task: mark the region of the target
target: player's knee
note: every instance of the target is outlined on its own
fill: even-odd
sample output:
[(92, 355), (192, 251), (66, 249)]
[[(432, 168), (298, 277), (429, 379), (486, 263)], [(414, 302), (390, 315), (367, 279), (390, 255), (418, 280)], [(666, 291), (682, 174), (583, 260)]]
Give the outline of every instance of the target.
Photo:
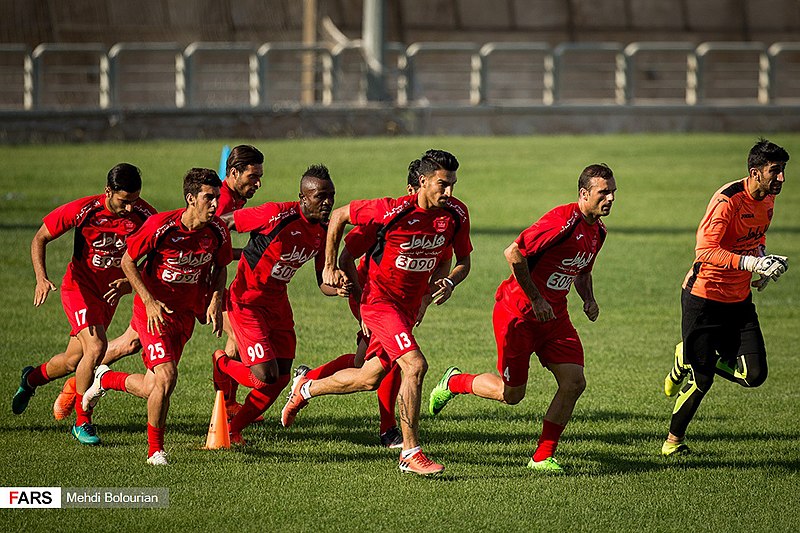
[(704, 394), (708, 392), (713, 384), (714, 378), (714, 374), (702, 373), (694, 371), (693, 379), (687, 383), (686, 387), (690, 387), (693, 385), (702, 393)]
[(131, 355), (140, 351), (142, 347), (141, 340), (137, 337), (129, 342), (125, 348), (125, 355)]
[(509, 405), (515, 405), (521, 402), (524, 397), (526, 392), (524, 387), (517, 388), (508, 388), (503, 391), (503, 402)]
[(744, 381), (745, 381), (747, 387), (752, 388), (758, 387), (766, 381), (768, 372), (766, 366), (753, 369), (751, 369), (747, 377)]
[(361, 386), (364, 391), (376, 391), (379, 387), (382, 380), (382, 376), (374, 374), (364, 375), (361, 381)]
[(260, 381), (266, 384), (275, 384), (278, 377), (278, 368), (276, 364), (269, 364), (275, 361), (270, 362), (254, 366), (250, 368), (252, 374)]
[(419, 352), (414, 351), (403, 355), (398, 362), (401, 366), (403, 374), (413, 379), (422, 380), (427, 372), (428, 368), (428, 363), (424, 356)]
[(561, 392), (575, 398), (579, 397), (584, 391), (586, 387), (586, 382), (584, 376), (581, 374), (562, 380), (559, 384), (559, 388)]

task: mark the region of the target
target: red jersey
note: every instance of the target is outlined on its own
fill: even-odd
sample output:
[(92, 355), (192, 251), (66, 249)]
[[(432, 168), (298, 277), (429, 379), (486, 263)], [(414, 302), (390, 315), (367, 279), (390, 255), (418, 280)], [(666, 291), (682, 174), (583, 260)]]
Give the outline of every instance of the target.
[(466, 257), (473, 250), (469, 235), (470, 224), (467, 207), (460, 201), (451, 197), (443, 208), (425, 210), (418, 206), (416, 194), (395, 199), (389, 198), (353, 201), (349, 208), (351, 222), (355, 225), (378, 225), (376, 244), (370, 251), (367, 264), (369, 289), (362, 294), (362, 303), (370, 303), (381, 300), (390, 300), (405, 310), (408, 315), (415, 316), (428, 287), (431, 275), (441, 261), (453, 251), (458, 258)]
[(76, 290), (80, 288), (88, 289), (96, 295), (102, 297), (109, 289), (109, 282), (125, 277), (121, 269), (121, 259), (126, 249), (126, 242), (129, 236), (140, 228), (148, 217), (156, 213), (156, 210), (141, 198), (133, 203), (129, 216), (117, 216), (106, 208), (106, 195), (102, 194), (75, 200), (59, 207), (44, 217), (43, 222), (50, 234), (56, 239), (71, 228), (75, 228), (73, 257), (67, 268), (63, 281), (64, 288)]
[(235, 277), (230, 287), (231, 300), (246, 305), (266, 305), (277, 296), (286, 296), (287, 285), (299, 268), (314, 257), (317, 271), (323, 270), (327, 226), (321, 223), (313, 223), (304, 217), (299, 202), (269, 202), (256, 207), (234, 211), (233, 217), (235, 230), (242, 233), (250, 231), (250, 238), (242, 253)]
[(205, 317), (211, 268), (225, 268), (232, 260), (232, 252), (230, 234), (224, 223), (216, 216), (204, 227), (197, 230), (188, 230), (181, 221), (184, 208), (152, 216), (128, 241), (128, 253), (135, 262), (146, 256), (142, 276), (149, 292), (158, 300), (174, 311), (192, 310), (197, 317)]
[[(522, 232), (515, 241), (522, 255), (526, 258), (532, 281), (540, 293), (552, 307), (556, 317), (567, 315), (567, 295), (575, 279), (579, 274), (591, 271), (599, 251), (603, 244), (607, 231), (604, 224), (599, 220), (593, 224), (587, 224), (576, 202), (557, 207), (546, 213), (530, 227)], [(496, 301), (503, 301), (509, 310), (522, 319), (536, 320), (530, 300), (513, 275), (501, 283), (496, 292)]]
[(767, 240), (765, 236), (772, 219), (775, 199), (775, 195), (768, 195), (761, 201), (755, 200), (747, 190), (746, 178), (724, 185), (714, 194), (696, 233), (696, 256), (694, 264), (684, 280), (683, 287), (690, 290), (694, 295), (711, 300), (730, 303), (743, 301), (750, 293), (751, 271), (738, 270), (742, 256), (760, 256)]
[(234, 191), (229, 186), (226, 180), (223, 180), (220, 189), (220, 197), (218, 201), (218, 205), (216, 214), (219, 216), (243, 208), (248, 199), (244, 198), (236, 199)]

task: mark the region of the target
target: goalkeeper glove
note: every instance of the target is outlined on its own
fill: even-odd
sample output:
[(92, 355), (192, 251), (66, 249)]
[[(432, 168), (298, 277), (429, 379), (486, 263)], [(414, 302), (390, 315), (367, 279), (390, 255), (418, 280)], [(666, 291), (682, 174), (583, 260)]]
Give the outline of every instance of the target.
[(762, 276), (770, 277), (775, 282), (788, 268), (788, 258), (783, 256), (775, 255), (766, 255), (761, 257), (749, 256), (742, 256), (740, 262), (739, 269), (756, 273)]

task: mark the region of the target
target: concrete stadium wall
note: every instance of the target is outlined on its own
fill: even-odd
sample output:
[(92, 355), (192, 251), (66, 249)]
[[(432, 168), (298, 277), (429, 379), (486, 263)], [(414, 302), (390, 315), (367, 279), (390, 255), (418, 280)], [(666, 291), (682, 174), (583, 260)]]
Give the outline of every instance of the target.
[[(800, 2), (790, 0), (491, 0), (386, 0), (387, 39), (408, 44), (419, 41), (544, 41), (554, 44), (567, 41), (616, 41), (623, 42), (664, 40), (693, 42), (729, 40), (734, 41), (791, 41), (800, 39)], [(3, 0), (0, 4), (0, 43), (25, 43), (32, 47), (43, 42), (97, 42), (109, 45), (118, 42), (158, 41), (186, 44), (195, 41), (300, 41), (303, 2), (299, 0), (93, 0)], [(362, 0), (317, 0), (320, 18), (327, 16), (350, 38), (358, 38), (361, 32)]]
[(348, 137), (374, 135), (506, 135), (584, 133), (696, 132), (739, 132), (768, 134), (781, 131), (800, 131), (800, 106), (590, 106), (486, 107), (468, 108), (451, 106), (395, 108), (378, 106), (353, 109), (325, 107), (291, 108), (263, 111), (224, 109), (188, 111), (130, 112), (85, 111), (63, 112), (55, 120), (51, 113), (38, 111), (3, 114), (0, 142), (8, 144), (39, 142), (84, 142), (162, 139), (268, 138), (290, 138), (328, 136)]

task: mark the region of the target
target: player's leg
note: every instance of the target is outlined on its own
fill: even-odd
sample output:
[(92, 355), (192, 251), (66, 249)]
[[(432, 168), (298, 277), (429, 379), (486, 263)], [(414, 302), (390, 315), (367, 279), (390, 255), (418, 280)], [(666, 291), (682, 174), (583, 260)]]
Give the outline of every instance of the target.
[[(236, 398), (239, 384), (233, 380), (229, 380), (227, 384), (223, 384), (223, 393), (225, 398), (226, 410), (229, 417), (235, 416), (241, 408), (242, 404), (238, 403)], [(236, 336), (230, 321), (228, 311), (223, 311), (223, 330), (227, 336), (226, 343), (224, 351), (228, 357), (234, 360), (238, 360), (239, 358), (237, 349)]]
[[(123, 334), (108, 342), (105, 354), (101, 364), (107, 366), (125, 357), (141, 350), (141, 343), (137, 332), (129, 325)], [(68, 417), (76, 405), (76, 388), (75, 377), (70, 377), (64, 384), (59, 394), (54, 402), (53, 409), (54, 417), (58, 420)], [(116, 387), (115, 390), (123, 390)]]
[(65, 352), (52, 356), (47, 362), (34, 366), (27, 366), (22, 370), (20, 384), (12, 399), (12, 413), (17, 414), (23, 413), (27, 407), (31, 398), (35, 393), (36, 388), (73, 372), (77, 366), (82, 356), (82, 347), (80, 342), (76, 337), (70, 336)]
[(734, 318), (741, 319), (741, 324), (737, 326), (738, 332), (733, 332), (721, 341), (720, 357), (716, 365), (716, 374), (725, 379), (749, 388), (760, 386), (766, 380), (768, 372), (765, 343), (756, 312), (751, 300), (736, 304), (737, 309), (733, 310)]
[(165, 426), (171, 395), (174, 390), (178, 375), (177, 364), (173, 361), (168, 361), (152, 367), (153, 379), (152, 389), (147, 400), (148, 464), (157, 465), (167, 465), (166, 455), (164, 451), (164, 440)]
[(529, 463), (529, 467), (539, 470), (554, 471), (561, 471), (561, 467), (553, 458), (556, 449), (562, 433), (570, 419), (577, 401), (585, 389), (586, 383), (582, 365), (566, 363), (564, 364), (550, 364), (546, 367), (553, 373), (558, 385), (557, 391), (553, 398), (543, 419), (543, 428), (537, 443), (537, 447)]
[(84, 407), (83, 397), (93, 382), (95, 369), (104, 356), (108, 343), (104, 326), (100, 326), (90, 326), (78, 331), (77, 337), (81, 344), (83, 355), (75, 371), (76, 385), (76, 401), (75, 405), (76, 415), (76, 421), (72, 428), (72, 435), (83, 444), (95, 445), (100, 443), (91, 419), (93, 406)]
[(382, 380), (377, 390), (377, 394), (380, 419), (379, 439), (382, 445), (391, 448), (397, 448), (402, 447), (402, 435), (397, 425), (395, 413), (395, 407), (402, 378), (401, 371), (399, 365), (394, 365)]
[(289, 382), (293, 358), (277, 358), (276, 363), (278, 374), (276, 380), (272, 383), (260, 388), (252, 390), (245, 399), (241, 409), (232, 419), (230, 425), (231, 443), (244, 444), (241, 434), (243, 429), (257, 420), (276, 400)]
[(669, 397), (675, 396), (680, 390), (684, 380), (689, 372), (689, 366), (685, 361), (683, 343), (681, 340), (675, 347), (673, 362), (673, 367), (664, 379), (664, 392)]
[(373, 357), (360, 368), (347, 368), (340, 370), (332, 375), (318, 380), (313, 380), (301, 374), (295, 376), (287, 401), (281, 413), (281, 422), (284, 427), (290, 427), (301, 409), (307, 405), (309, 400), (313, 397), (328, 395), (337, 395), (376, 390), (386, 371), (379, 357)]
[(497, 350), (497, 367), (499, 375), (489, 373), (475, 374), (462, 373), (456, 366), (448, 368), (431, 393), (429, 399), (429, 413), (436, 416), (457, 394), (469, 394), (502, 402), (511, 405), (519, 403), (525, 396), (531, 354), (536, 348), (536, 336), (529, 324), (507, 311), (502, 302), (497, 302), (493, 310), (493, 328)]

